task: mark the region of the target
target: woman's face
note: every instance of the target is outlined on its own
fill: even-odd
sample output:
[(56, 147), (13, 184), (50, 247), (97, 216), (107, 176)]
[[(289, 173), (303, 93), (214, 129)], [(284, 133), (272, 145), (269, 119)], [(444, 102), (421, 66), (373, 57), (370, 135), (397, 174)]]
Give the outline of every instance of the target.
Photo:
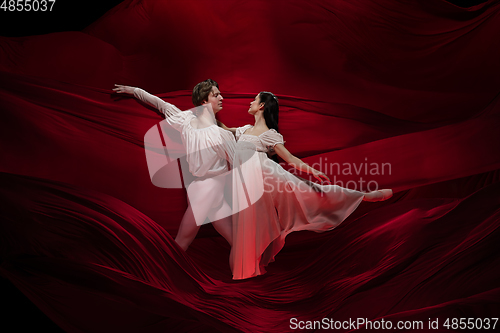
[(253, 115), (263, 108), (264, 107), (264, 103), (260, 103), (260, 97), (261, 96), (257, 95), (254, 100), (250, 103), (250, 106), (247, 112)]

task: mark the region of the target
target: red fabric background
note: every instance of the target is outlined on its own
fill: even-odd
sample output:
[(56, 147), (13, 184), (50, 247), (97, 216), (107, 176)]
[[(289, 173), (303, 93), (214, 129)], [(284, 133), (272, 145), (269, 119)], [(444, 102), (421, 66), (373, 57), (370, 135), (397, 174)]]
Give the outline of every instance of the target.
[[(415, 319), (494, 316), (499, 304), (498, 231), (500, 149), (500, 44), (498, 40), (500, 4), (494, 0), (466, 9), (441, 1), (251, 1), (142, 1), (125, 1), (83, 31), (14, 38), (0, 37), (0, 105), (3, 117), (0, 135), (2, 224), (0, 232), (2, 263), (1, 272), (63, 329), (71, 332), (120, 330), (125, 331), (205, 330), (288, 331), (291, 316), (303, 320), (377, 318)], [(144, 133), (163, 118), (133, 99), (110, 94), (114, 83), (139, 86), (184, 109), (191, 108), (190, 91), (197, 82), (209, 78), (217, 80), (226, 102), (219, 118), (229, 126), (241, 126), (254, 120), (246, 113), (248, 104), (261, 89), (274, 92), (280, 99), (280, 128), (290, 152), (310, 163), (320, 163), (329, 177), (346, 182), (360, 177), (329, 172), (328, 163), (391, 163), (391, 174), (372, 177), (382, 187), (396, 190), (394, 198), (384, 203), (364, 204), (335, 231), (322, 234), (294, 233), (265, 276), (246, 281), (232, 282), (228, 265), (229, 248), (210, 226), (205, 226), (186, 254), (172, 242), (187, 204), (184, 189), (160, 189), (150, 183), (143, 145)]]

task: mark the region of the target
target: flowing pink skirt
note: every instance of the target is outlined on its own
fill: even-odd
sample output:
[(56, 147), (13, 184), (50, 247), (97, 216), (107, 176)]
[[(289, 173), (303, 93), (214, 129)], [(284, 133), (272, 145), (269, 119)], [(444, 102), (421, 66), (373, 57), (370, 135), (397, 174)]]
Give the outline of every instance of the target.
[(332, 230), (345, 220), (358, 206), (363, 199), (364, 193), (340, 187), (336, 185), (321, 185), (305, 181), (295, 176), (267, 157), (267, 153), (251, 151), (251, 149), (241, 149), (237, 151), (234, 163), (233, 188), (233, 244), (230, 256), (230, 263), (234, 279), (244, 279), (260, 275), (266, 272), (264, 267), (274, 260), (275, 255), (281, 250), (284, 245), (286, 236), (293, 231), (306, 230), (321, 232)]

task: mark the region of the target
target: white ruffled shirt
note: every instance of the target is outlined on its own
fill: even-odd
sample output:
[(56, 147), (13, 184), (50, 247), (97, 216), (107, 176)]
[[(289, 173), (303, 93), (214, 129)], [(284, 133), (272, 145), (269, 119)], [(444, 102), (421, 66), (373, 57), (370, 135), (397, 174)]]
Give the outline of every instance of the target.
[(190, 110), (186, 111), (182, 111), (175, 106), (147, 92), (140, 88), (134, 88), (134, 96), (149, 105), (156, 108), (166, 116), (165, 120), (175, 129), (180, 132), (183, 144), (187, 154), (186, 159), (189, 165), (189, 170), (195, 177), (201, 177), (216, 176), (228, 171), (228, 162), (232, 164), (234, 156), (236, 143), (234, 137), (231, 132), (225, 130), (215, 124), (205, 128), (197, 129), (192, 127), (191, 122), (197, 116)]

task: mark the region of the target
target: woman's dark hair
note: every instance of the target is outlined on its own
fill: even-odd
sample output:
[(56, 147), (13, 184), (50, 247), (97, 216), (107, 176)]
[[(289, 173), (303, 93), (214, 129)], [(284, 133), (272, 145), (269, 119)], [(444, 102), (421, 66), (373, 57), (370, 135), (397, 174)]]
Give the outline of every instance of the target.
[(203, 104), (203, 102), (208, 100), (208, 97), (214, 86), (218, 88), (219, 89), (218, 83), (215, 81), (211, 79), (207, 79), (207, 80), (201, 82), (196, 85), (193, 90), (192, 97), (192, 101), (195, 106), (199, 106)]
[(260, 103), (264, 103), (264, 117), (266, 124), (269, 129), (274, 129), (279, 132), (278, 126), (279, 116), (279, 105), (277, 97), (271, 92), (263, 91), (259, 93), (259, 97)]
[[(264, 104), (264, 113), (263, 113), (266, 125), (269, 129), (274, 129), (279, 133), (278, 123), (279, 119), (279, 105), (277, 97), (271, 92), (263, 91), (259, 93), (259, 102)], [(273, 154), (270, 158), (277, 163), (279, 163), (277, 155)]]

